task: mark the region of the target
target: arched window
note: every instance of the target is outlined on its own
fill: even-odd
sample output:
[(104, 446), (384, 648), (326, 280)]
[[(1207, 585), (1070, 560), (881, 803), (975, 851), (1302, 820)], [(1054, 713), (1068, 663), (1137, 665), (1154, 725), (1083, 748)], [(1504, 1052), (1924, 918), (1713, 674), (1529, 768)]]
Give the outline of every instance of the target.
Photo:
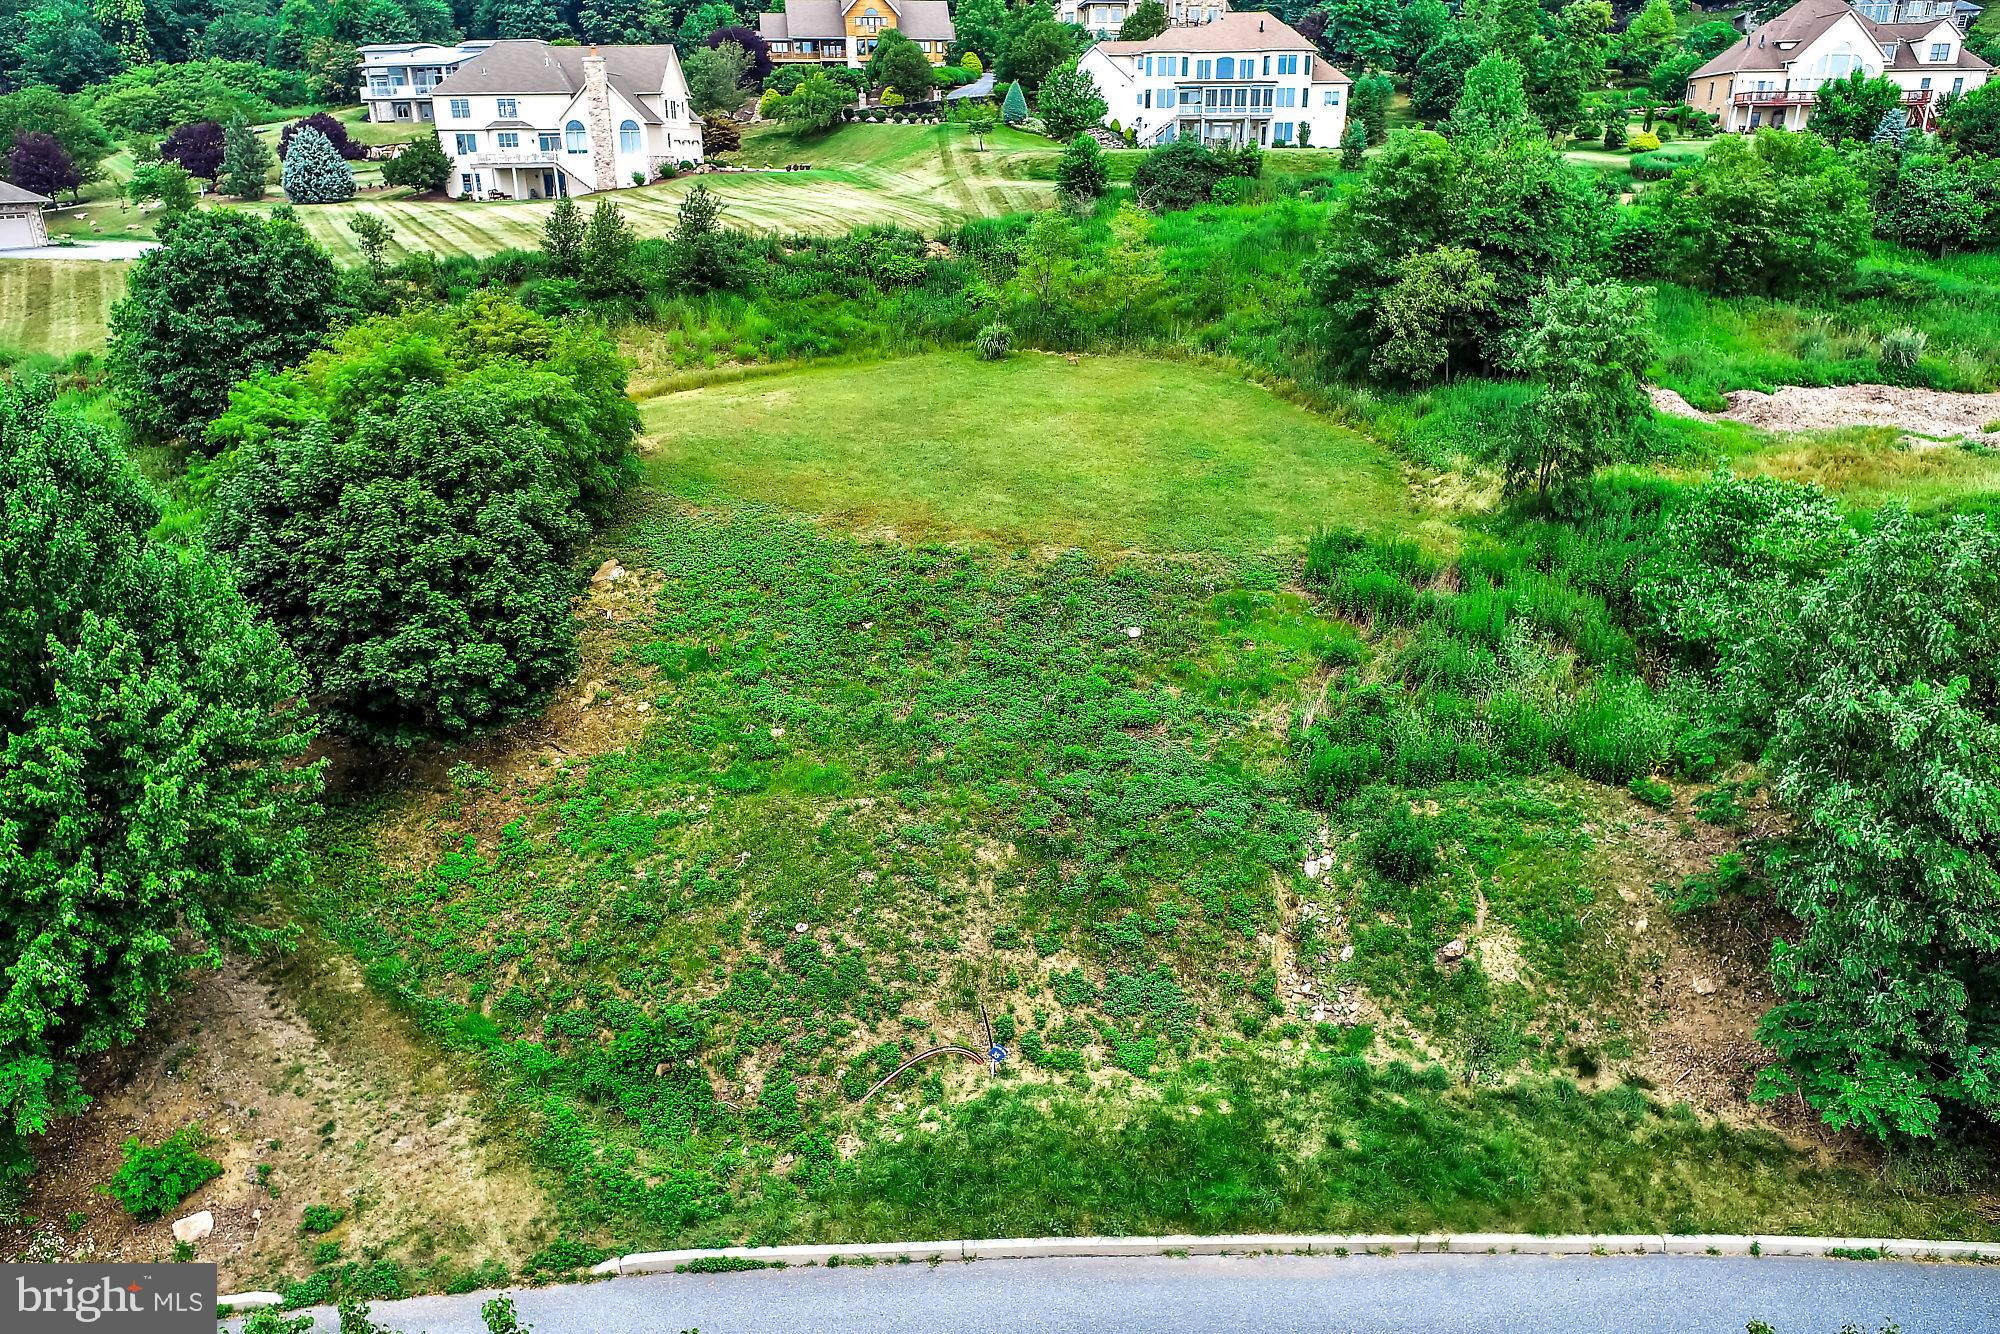
[(1223, 80), (1233, 79), (1235, 75), (1235, 60), (1231, 57), (1225, 56), (1218, 59), (1217, 63), (1216, 78)]
[(567, 153), (580, 154), (588, 151), (587, 138), (584, 124), (579, 120), (572, 120), (567, 122), (564, 129)]
[(1854, 51), (1851, 45), (1842, 43), (1819, 58), (1815, 63), (1813, 71), (1814, 77), (1821, 80), (1845, 78), (1852, 73), (1865, 68), (1863, 57)]
[(638, 124), (629, 118), (620, 123), (619, 132), (619, 152), (626, 154), (637, 154), (640, 150), (640, 132)]

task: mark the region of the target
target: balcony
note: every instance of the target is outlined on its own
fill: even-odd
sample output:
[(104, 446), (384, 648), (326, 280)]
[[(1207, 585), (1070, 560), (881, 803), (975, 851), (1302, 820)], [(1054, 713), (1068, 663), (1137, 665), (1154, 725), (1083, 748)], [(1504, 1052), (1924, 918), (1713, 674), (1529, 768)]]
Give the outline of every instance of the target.
[[(1733, 95), (1734, 104), (1740, 106), (1810, 106), (1816, 102), (1816, 92), (1807, 90), (1768, 89), (1738, 92)], [(1938, 95), (1934, 89), (1904, 90), (1901, 103), (1907, 107), (1922, 107), (1927, 105)]]
[(563, 155), (558, 149), (525, 149), (482, 150), (465, 159), (470, 165), (477, 167), (548, 167), (558, 165)]

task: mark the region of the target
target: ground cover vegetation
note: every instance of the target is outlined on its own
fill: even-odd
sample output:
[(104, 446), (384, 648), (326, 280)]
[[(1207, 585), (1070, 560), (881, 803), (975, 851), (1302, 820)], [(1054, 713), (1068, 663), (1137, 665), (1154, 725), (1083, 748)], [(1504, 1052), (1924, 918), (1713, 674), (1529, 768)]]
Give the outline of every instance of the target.
[[(1992, 389), (2000, 360), (1981, 101), (1953, 107), (1938, 138), (1865, 125), (1878, 89), (1844, 90), (1828, 136), (1766, 134), (1669, 155), (1659, 132), (1702, 133), (1671, 84), (1715, 39), (1649, 4), (1616, 33), (1608, 6), (1337, 7), (1295, 18), (1356, 74), (1354, 152), (1081, 148), (1075, 34), (1042, 7), (967, 3), (960, 38), (1003, 74), (1007, 128), (789, 123), (739, 151), (844, 155), (857, 188), (886, 160), (937, 162), (997, 193), (908, 226), (771, 231), (719, 181), (507, 216), (519, 233), (433, 253), (417, 205), (180, 212), (114, 316), (109, 371), (71, 361), (61, 403), (21, 364), (5, 428), (33, 494), (18, 548), (73, 529), (120, 553), (94, 570), (165, 569), (252, 669), (179, 664), (174, 616), (126, 629), (188, 700), (145, 735), (230, 785), (213, 820), (238, 840), (187, 876), (101, 911), (100, 954), (50, 965), (67, 988), (8, 1004), (16, 1141), (77, 1106), (76, 1063), (136, 1033), (158, 998), (229, 939), (276, 945), (293, 919), (471, 1068), (559, 1197), (561, 1240), (527, 1265), (551, 1274), (644, 1244), (1015, 1232), (1400, 1227), (1990, 1235), (1995, 499), (1979, 440), (1874, 449), (1866, 485), (1830, 465), (1832, 491), (1770, 475), (1848, 457), (1851, 440), (1779, 448), (1731, 425), (1651, 415), (1646, 379), (1713, 407), (1726, 388), (1812, 381)], [(1679, 1104), (1680, 1080), (1723, 1066), (1716, 1096), (1739, 1119), (1753, 1070), (1683, 1035), (1684, 963), (1724, 935), (1759, 962), (1720, 1026), (1768, 1052), (1756, 1095), (1880, 1145), (1819, 1153)], [(45, 766), (11, 766), (4, 839), (29, 914), (102, 878), (115, 828), (23, 841)], [(137, 65), (69, 103), (145, 134), (248, 112), (204, 76)], [(367, 1302), (416, 1281), (331, 1205), (365, 1247), (302, 1250), (289, 1300)], [(36, 583), (18, 638), (54, 653), (149, 604), (118, 589), (77, 614)], [(409, 757), (313, 816), (307, 708), (354, 754)], [(196, 1139), (132, 1148), (128, 1194), (148, 1214), (207, 1169)], [(10, 747), (123, 718), (29, 681)], [(1617, 179), (1567, 149), (1583, 133), (1655, 158)], [(99, 423), (119, 423), (174, 496), (150, 501)], [(755, 45), (727, 35), (716, 96), (752, 93)], [(1001, 1067), (941, 1056), (870, 1092), (926, 1049), (1006, 1047)], [(207, 131), (182, 135), (176, 171), (224, 171)], [(205, 751), (173, 730), (225, 708), (236, 730)], [(98, 822), (160, 824), (151, 807), (82, 795)], [(765, 99), (814, 101), (812, 75), (773, 70)], [(1388, 128), (1398, 81), (1428, 128)], [(342, 161), (313, 125), (287, 153)], [(915, 76), (887, 60), (869, 79), (897, 97)], [(676, 19), (720, 36), (720, 5)], [(255, 279), (226, 310), (203, 291)]]

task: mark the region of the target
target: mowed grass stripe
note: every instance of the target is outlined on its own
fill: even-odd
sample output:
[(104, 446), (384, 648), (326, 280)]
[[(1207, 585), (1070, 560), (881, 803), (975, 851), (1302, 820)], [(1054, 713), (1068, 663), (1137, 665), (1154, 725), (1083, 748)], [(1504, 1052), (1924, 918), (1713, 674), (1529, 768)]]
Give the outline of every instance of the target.
[(125, 261), (0, 259), (0, 346), (25, 353), (61, 356), (103, 348), (108, 338), (107, 321), (110, 307), (123, 292), (130, 263)]

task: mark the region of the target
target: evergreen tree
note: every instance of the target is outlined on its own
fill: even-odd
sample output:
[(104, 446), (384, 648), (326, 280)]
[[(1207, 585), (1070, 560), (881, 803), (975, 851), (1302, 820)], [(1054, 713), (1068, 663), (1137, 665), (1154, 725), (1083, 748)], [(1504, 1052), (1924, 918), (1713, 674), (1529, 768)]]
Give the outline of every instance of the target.
[(684, 289), (697, 292), (714, 290), (728, 286), (730, 277), (725, 237), (719, 224), (720, 200), (698, 182), (680, 204), (672, 244), (678, 281)]
[(1367, 144), (1367, 132), (1358, 120), (1350, 119), (1346, 124), (1340, 143), (1342, 169), (1359, 170), (1364, 164), (1364, 151)]
[(1007, 125), (1018, 125), (1027, 119), (1028, 108), (1020, 83), (1016, 81), (1010, 85), (1002, 106), (1002, 118)]
[(355, 181), (352, 169), (340, 155), (330, 140), (316, 129), (307, 128), (298, 132), (285, 155), (281, 183), (287, 197), (295, 203), (312, 204), (336, 202), (352, 198), (355, 192)]
[(1094, 137), (1087, 133), (1077, 133), (1066, 146), (1057, 163), (1057, 184), (1062, 194), (1073, 203), (1085, 206), (1103, 193), (1108, 181), (1108, 170), (1102, 150)]
[(1349, 122), (1358, 120), (1363, 128), (1370, 145), (1383, 143), (1387, 136), (1387, 115), (1393, 91), (1392, 81), (1386, 74), (1372, 73), (1355, 78), (1350, 94)]
[(557, 278), (574, 279), (581, 274), (584, 239), (584, 226), (580, 211), (572, 198), (564, 197), (556, 202), (545, 221), (543, 236), (543, 250), (549, 275)]
[(275, 160), (271, 150), (251, 128), (241, 112), (232, 116), (224, 132), (224, 159), (219, 187), (222, 192), (240, 199), (257, 200), (264, 196), (268, 171)]
[(633, 263), (634, 237), (617, 204), (606, 197), (595, 205), (585, 231), (580, 262), (579, 286), (586, 296), (599, 300), (621, 298), (634, 294), (639, 286)]

